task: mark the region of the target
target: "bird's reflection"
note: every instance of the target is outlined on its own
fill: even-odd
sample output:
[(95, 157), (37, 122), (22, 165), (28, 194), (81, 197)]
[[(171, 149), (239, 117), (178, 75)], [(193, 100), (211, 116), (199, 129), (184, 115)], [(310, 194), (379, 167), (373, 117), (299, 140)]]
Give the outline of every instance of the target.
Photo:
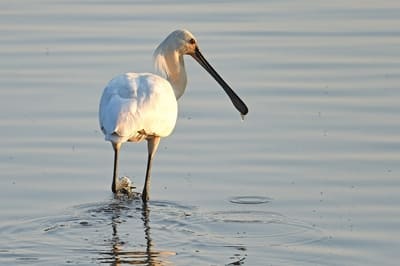
[[(131, 199), (118, 199), (117, 197), (110, 207), (111, 217), (112, 235), (110, 243), (111, 247), (110, 251), (101, 252), (99, 262), (102, 263), (112, 265), (121, 265), (125, 264), (136, 265), (157, 266), (162, 265), (171, 265), (171, 263), (164, 261), (168, 256), (175, 255), (175, 252), (161, 251), (155, 251), (154, 244), (151, 236), (150, 215), (150, 208), (149, 203), (143, 203), (138, 199), (133, 200)], [(138, 245), (140, 250), (135, 250), (129, 249), (128, 243), (121, 238), (118, 232), (118, 227), (126, 221), (122, 218), (125, 212), (130, 211), (141, 212), (141, 220), (143, 223), (145, 247), (141, 248), (142, 245)], [(133, 205), (135, 209), (134, 211), (129, 207)], [(133, 217), (130, 222), (135, 222)], [(141, 208), (137, 207), (140, 205), (141, 203)]]

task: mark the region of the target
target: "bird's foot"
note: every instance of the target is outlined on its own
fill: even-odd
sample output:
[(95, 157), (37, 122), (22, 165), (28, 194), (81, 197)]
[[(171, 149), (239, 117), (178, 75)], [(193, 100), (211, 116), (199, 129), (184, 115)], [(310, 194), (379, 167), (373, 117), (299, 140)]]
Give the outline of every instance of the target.
[(141, 194), (142, 200), (145, 204), (146, 203), (149, 201), (149, 196), (147, 192), (145, 191), (143, 191), (142, 196)]

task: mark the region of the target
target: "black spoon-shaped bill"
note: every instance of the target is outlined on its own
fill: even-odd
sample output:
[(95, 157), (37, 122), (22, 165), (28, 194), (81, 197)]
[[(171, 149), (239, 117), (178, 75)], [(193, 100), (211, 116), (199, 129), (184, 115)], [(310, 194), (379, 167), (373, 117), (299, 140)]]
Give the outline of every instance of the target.
[(240, 112), (242, 116), (246, 115), (248, 113), (248, 109), (246, 105), (240, 98), (231, 88), (222, 78), (208, 62), (204, 57), (198, 48), (196, 46), (195, 53), (191, 55), (222, 87), (232, 102), (236, 109)]

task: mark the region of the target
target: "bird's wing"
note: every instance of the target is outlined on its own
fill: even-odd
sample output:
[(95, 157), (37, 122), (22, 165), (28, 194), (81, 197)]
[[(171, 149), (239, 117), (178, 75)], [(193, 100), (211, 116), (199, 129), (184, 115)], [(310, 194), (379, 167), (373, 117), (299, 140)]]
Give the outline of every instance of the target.
[(177, 105), (174, 93), (172, 88), (168, 81), (158, 76), (151, 74), (145, 74), (127, 73), (116, 77), (110, 81), (104, 91), (100, 102), (99, 119), (102, 130), (105, 135), (107, 140), (118, 140), (118, 142), (122, 142), (132, 138), (140, 132), (145, 132), (150, 135), (166, 136), (171, 133), (175, 125), (177, 114)]

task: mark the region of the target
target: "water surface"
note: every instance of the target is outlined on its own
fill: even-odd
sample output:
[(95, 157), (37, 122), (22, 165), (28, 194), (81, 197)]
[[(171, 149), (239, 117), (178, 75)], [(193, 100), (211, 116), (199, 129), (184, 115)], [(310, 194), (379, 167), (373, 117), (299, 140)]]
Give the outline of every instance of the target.
[[(399, 6), (393, 1), (330, 1), (269, 1), (199, 2), (175, 1), (170, 3), (125, 1), (95, 3), (90, 1), (13, 1), (0, 3), (0, 126), (1, 132), (0, 263), (12, 265), (138, 264), (151, 265), (396, 265), (398, 258), (400, 213), (399, 209), (400, 91), (400, 35)], [(97, 113), (99, 98), (106, 83), (115, 75), (128, 71), (152, 71), (151, 58), (153, 50), (168, 33), (177, 28), (187, 28), (197, 36), (202, 52), (249, 106), (249, 114), (243, 122), (218, 85), (189, 57), (186, 61), (189, 83), (186, 93), (179, 103), (180, 114), (174, 134), (162, 140), (154, 163), (151, 202), (146, 207), (137, 199), (114, 198), (110, 192), (113, 154), (110, 144), (105, 142), (97, 124)], [(121, 151), (120, 174), (130, 176), (139, 189), (143, 186), (146, 158), (146, 144), (125, 144)]]

